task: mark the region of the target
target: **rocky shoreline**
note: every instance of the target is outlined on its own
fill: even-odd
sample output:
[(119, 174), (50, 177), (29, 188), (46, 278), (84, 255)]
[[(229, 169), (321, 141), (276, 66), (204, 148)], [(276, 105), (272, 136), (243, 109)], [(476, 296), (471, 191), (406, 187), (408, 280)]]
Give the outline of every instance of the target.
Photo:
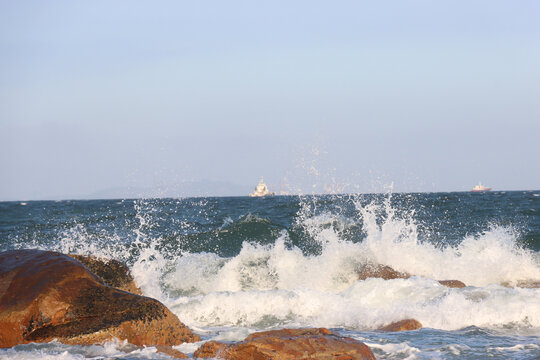
[[(154, 346), (161, 352), (177, 358), (189, 358), (172, 347), (186, 342), (197, 342), (202, 340), (182, 323), (170, 310), (157, 300), (143, 296), (134, 281), (126, 265), (115, 260), (98, 259), (90, 256), (68, 255), (50, 251), (32, 250), (14, 250), (0, 253), (0, 349), (33, 342), (49, 342), (55, 339), (60, 342), (75, 345), (97, 344), (116, 339), (138, 346)], [(207, 341), (193, 354), (193, 358), (255, 359), (376, 359), (369, 347), (357, 340), (343, 336), (323, 328), (309, 329), (286, 329), (253, 333), (243, 341), (232, 343)], [(385, 279), (406, 278), (412, 276), (381, 265), (374, 265), (365, 267), (359, 275), (359, 279), (377, 277)], [(421, 328), (422, 324), (413, 319), (407, 319), (381, 327), (379, 331), (409, 331)], [(466, 285), (457, 280), (441, 280), (441, 285), (460, 288)]]
[[(138, 346), (149, 345), (172, 346), (201, 340), (198, 336), (192, 333), (173, 313), (157, 300), (108, 286), (104, 280), (92, 272), (76, 258), (54, 252), (34, 250), (17, 250), (0, 253), (0, 347), (4, 348), (32, 342), (49, 342), (56, 338), (60, 343), (86, 345), (100, 343), (117, 338)], [(104, 263), (102, 268), (107, 269)]]

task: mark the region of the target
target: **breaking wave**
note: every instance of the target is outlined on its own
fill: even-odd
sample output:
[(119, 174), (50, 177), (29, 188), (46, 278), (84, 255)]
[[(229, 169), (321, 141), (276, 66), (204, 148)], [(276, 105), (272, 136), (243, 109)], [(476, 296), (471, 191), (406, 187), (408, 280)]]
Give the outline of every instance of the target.
[[(471, 326), (492, 327), (527, 327), (540, 329), (540, 289), (507, 288), (500, 284), (514, 284), (522, 280), (540, 280), (540, 269), (538, 253), (523, 247), (518, 240), (519, 235), (513, 227), (493, 225), (480, 233), (466, 236), (451, 246), (420, 239), (414, 212), (398, 211), (393, 207), (390, 194), (382, 201), (365, 202), (357, 198), (347, 198), (354, 211), (318, 211), (312, 200), (304, 199), (290, 227), (280, 227), (267, 218), (249, 214), (225, 219), (211, 231), (221, 246), (226, 248), (228, 240), (239, 242), (239, 249), (233, 256), (225, 256), (208, 245), (208, 232), (191, 233), (187, 244), (184, 236), (153, 236), (153, 213), (135, 203), (137, 224), (131, 243), (116, 234), (106, 236), (90, 235), (79, 225), (62, 233), (56, 244), (57, 251), (85, 253), (122, 259), (129, 264), (137, 282), (145, 294), (159, 299), (172, 309), (187, 325), (200, 329), (211, 327), (240, 327), (264, 329), (280, 326), (321, 326), (352, 329), (373, 329), (392, 321), (413, 317), (427, 327), (450, 330)], [(358, 280), (358, 275), (364, 266), (372, 263), (385, 265), (414, 276), (408, 279), (383, 280), (377, 279)], [(440, 285), (437, 280), (462, 280), (468, 287), (460, 289), (451, 289)], [(205, 251), (189, 251), (202, 245), (188, 242), (206, 243)]]

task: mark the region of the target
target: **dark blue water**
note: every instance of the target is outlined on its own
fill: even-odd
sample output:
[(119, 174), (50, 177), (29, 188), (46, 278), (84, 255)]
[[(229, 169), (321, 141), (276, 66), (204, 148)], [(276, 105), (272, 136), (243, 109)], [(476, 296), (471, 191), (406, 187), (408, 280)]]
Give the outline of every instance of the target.
[[(308, 253), (316, 253), (317, 249), (310, 246), (311, 240), (298, 222), (303, 220), (299, 217), (301, 207), (310, 206), (311, 215), (330, 213), (352, 219), (356, 222), (340, 234), (347, 240), (355, 242), (361, 241), (365, 236), (362, 230), (362, 219), (356, 218), (355, 200), (362, 204), (381, 203), (389, 199), (387, 195), (340, 196), (330, 195), (309, 197), (281, 196), (266, 198), (233, 197), (211, 198), (124, 200), (44, 201), (14, 202), (0, 202), (0, 249), (5, 250), (30, 244), (45, 246), (58, 241), (66, 232), (82, 226), (89, 236), (120, 237), (127, 243), (133, 242), (136, 236), (135, 230), (141, 226), (139, 215), (152, 219), (144, 230), (155, 238), (162, 237), (162, 245), (185, 251), (211, 251), (223, 256), (233, 256), (239, 253), (244, 240), (264, 244), (273, 243), (278, 233), (285, 228), (289, 232), (294, 244), (302, 248)], [(418, 226), (418, 240), (442, 244), (456, 244), (468, 235), (482, 232), (493, 226), (512, 227), (517, 233), (518, 242), (528, 248), (540, 252), (540, 191), (522, 192), (393, 194), (390, 201), (392, 207), (400, 217), (412, 216)]]
[[(239, 340), (252, 331), (282, 327), (326, 326), (363, 340), (372, 347), (378, 358), (529, 358), (540, 355), (540, 289), (502, 287), (540, 280), (540, 191), (514, 192), (299, 196), (163, 199), (0, 202), (0, 250), (36, 248), (117, 258), (128, 263), (144, 293), (164, 301), (180, 318), (206, 338)], [(66, 351), (68, 357), (88, 356), (90, 350), (56, 344), (20, 346), (0, 354), (9, 357), (45, 357)], [(380, 263), (414, 275), (411, 279), (357, 281), (357, 274), (367, 263)], [(424, 324), (423, 330), (396, 334), (383, 334), (373, 330), (387, 323), (412, 316)], [(463, 289), (445, 289), (434, 280), (457, 279), (469, 285)], [(148, 354), (126, 354), (114, 346), (110, 357), (153, 357)]]

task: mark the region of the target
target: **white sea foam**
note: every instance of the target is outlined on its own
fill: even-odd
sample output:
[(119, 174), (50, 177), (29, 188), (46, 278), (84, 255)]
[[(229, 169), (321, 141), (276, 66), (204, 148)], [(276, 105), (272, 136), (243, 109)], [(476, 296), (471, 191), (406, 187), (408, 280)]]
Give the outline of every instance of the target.
[[(263, 245), (244, 242), (238, 255), (228, 258), (212, 253), (185, 253), (166, 256), (157, 249), (158, 239), (151, 238), (145, 230), (153, 226), (151, 216), (137, 207), (137, 218), (140, 225), (135, 232), (136, 239), (131, 248), (123, 247), (113, 251), (134, 251), (137, 255), (132, 267), (136, 281), (145, 294), (159, 299), (174, 310), (184, 322), (195, 328), (222, 327), (265, 329), (283, 325), (340, 327), (354, 329), (375, 329), (390, 322), (412, 317), (420, 321), (426, 327), (450, 330), (470, 326), (498, 327), (503, 326), (526, 326), (540, 329), (540, 289), (507, 289), (496, 284), (527, 279), (540, 279), (540, 267), (536, 253), (517, 246), (517, 236), (511, 228), (495, 226), (483, 233), (468, 237), (455, 247), (441, 247), (419, 240), (413, 214), (398, 217), (388, 200), (382, 204), (356, 205), (356, 219), (333, 213), (314, 214), (306, 204), (298, 215), (298, 223), (321, 248), (319, 254), (309, 255), (293, 245), (287, 232), (283, 231), (273, 244)], [(411, 278), (386, 281), (379, 279), (358, 280), (358, 273), (368, 263), (379, 263), (416, 275)], [(92, 245), (83, 229), (75, 228), (61, 242), (66, 250), (75, 247), (78, 251), (109, 255), (113, 250), (101, 245)], [(345, 230), (360, 223), (367, 237), (361, 242), (346, 241), (342, 235)], [(435, 280), (458, 279), (470, 286), (463, 289), (450, 289), (442, 286)], [(119, 258), (129, 257), (124, 253)]]
[(470, 349), (470, 347), (465, 345), (459, 344), (449, 344), (442, 348), (443, 351), (448, 352), (456, 356), (462, 355), (461, 354), (465, 351), (471, 350)]
[(238, 326), (260, 328), (266, 328), (286, 325), (295, 326), (313, 326), (340, 327), (363, 330), (376, 329), (388, 323), (411, 317), (420, 321), (425, 327), (452, 330), (474, 325), (485, 327), (499, 326), (511, 324), (540, 328), (540, 289), (511, 289), (498, 286), (479, 288), (450, 289), (442, 286), (435, 281), (421, 278), (389, 280), (371, 279), (356, 282), (349, 289), (339, 292), (323, 291), (306, 288), (298, 288), (294, 290), (253, 290), (233, 292), (229, 291), (217, 292), (177, 300), (171, 307), (185, 322), (199, 327), (216, 326)]
[(299, 248), (286, 246), (287, 235), (285, 234), (276, 240), (275, 244), (265, 246), (244, 242), (241, 252), (233, 258), (225, 259), (213, 254), (204, 253), (200, 254), (187, 254), (177, 260), (175, 271), (167, 275), (166, 280), (167, 285), (173, 288), (200, 293), (227, 291), (233, 292), (250, 290), (293, 289), (300, 287), (313, 289), (338, 291), (347, 288), (356, 280), (355, 266), (359, 266), (360, 262), (356, 258), (360, 253), (360, 249), (352, 243), (345, 243), (335, 248), (328, 246), (326, 251), (319, 256), (305, 256)]
[(55, 341), (49, 343), (20, 345), (9, 349), (0, 349), (0, 359), (30, 360), (31, 359), (49, 360), (58, 359), (66, 360), (99, 359), (166, 359), (171, 358), (163, 353), (159, 353), (155, 347), (148, 347), (140, 348), (136, 346), (128, 344), (127, 341), (120, 341), (114, 340), (101, 345), (79, 346), (72, 346), (59, 343)]
[(526, 349), (540, 349), (540, 346), (536, 344), (519, 344), (517, 345), (505, 347), (496, 347), (488, 348), (488, 350), (496, 351), (499, 352), (516, 351), (520, 351)]
[[(357, 203), (357, 208), (362, 217), (367, 237), (360, 245), (367, 257), (376, 263), (388, 265), (395, 269), (413, 274), (436, 279), (458, 279), (469, 285), (482, 286), (494, 283), (512, 282), (524, 279), (540, 279), (540, 267), (534, 253), (517, 246), (517, 236), (511, 228), (501, 227), (493, 227), (481, 234), (467, 237), (456, 247), (438, 247), (430, 243), (418, 241), (417, 228), (412, 216), (405, 218), (397, 218), (388, 198), (383, 207), (376, 205), (361, 206)], [(377, 214), (383, 211), (387, 215), (381, 226), (377, 222)]]
[[(306, 229), (323, 247), (319, 255), (307, 255), (290, 244), (287, 233), (283, 233), (272, 245), (263, 246), (246, 242), (238, 255), (232, 258), (222, 258), (214, 254), (187, 254), (177, 259), (174, 270), (165, 277), (165, 286), (183, 295), (170, 304), (184, 321), (197, 327), (216, 326), (242, 326), (262, 328), (284, 325), (342, 327), (356, 329), (374, 329), (390, 322), (412, 317), (419, 320), (427, 327), (450, 330), (470, 326), (499, 326), (511, 324), (540, 328), (540, 289), (512, 289), (490, 284), (540, 278), (540, 270), (533, 253), (516, 246), (516, 236), (509, 228), (495, 227), (477, 236), (466, 237), (457, 247), (439, 247), (418, 241), (416, 226), (412, 218), (398, 219), (388, 202), (382, 206), (372, 205), (357, 208), (367, 236), (363, 242), (357, 243), (341, 240), (341, 230), (350, 225), (350, 220), (341, 221), (339, 216), (328, 214), (305, 218), (302, 222)], [(367, 262), (381, 263), (416, 275), (409, 279), (385, 281), (381, 279), (358, 280), (358, 273)], [(448, 289), (433, 279), (459, 279), (472, 286), (462, 289)], [(377, 214), (386, 213), (385, 221), (377, 223)]]
[[(377, 354), (380, 359), (391, 359), (396, 358), (410, 360), (417, 359), (417, 355), (422, 352), (417, 348), (410, 346), (405, 342), (397, 344), (391, 344), (364, 343)], [(382, 352), (381, 354), (376, 350), (380, 350)]]
[(82, 360), (87, 358), (83, 355), (69, 353), (68, 350), (60, 353), (49, 353), (42, 351), (16, 351), (12, 349), (9, 349), (4, 351), (0, 350), (0, 359), (25, 360), (33, 360), (37, 359), (46, 360), (54, 360), (58, 359), (63, 360)]

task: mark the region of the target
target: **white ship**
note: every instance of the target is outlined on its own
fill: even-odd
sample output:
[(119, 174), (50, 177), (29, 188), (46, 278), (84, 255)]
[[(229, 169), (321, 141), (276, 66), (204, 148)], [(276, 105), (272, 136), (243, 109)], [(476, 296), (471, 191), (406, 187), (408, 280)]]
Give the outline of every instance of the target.
[(473, 187), (472, 192), (483, 192), (490, 191), (493, 189), (488, 187), (483, 186), (481, 182), (479, 182), (479, 184)]
[(259, 183), (255, 188), (253, 193), (249, 194), (250, 197), (258, 197), (271, 196), (275, 195), (275, 193), (269, 191), (267, 186), (264, 182), (263, 178), (261, 176), (261, 179)]

